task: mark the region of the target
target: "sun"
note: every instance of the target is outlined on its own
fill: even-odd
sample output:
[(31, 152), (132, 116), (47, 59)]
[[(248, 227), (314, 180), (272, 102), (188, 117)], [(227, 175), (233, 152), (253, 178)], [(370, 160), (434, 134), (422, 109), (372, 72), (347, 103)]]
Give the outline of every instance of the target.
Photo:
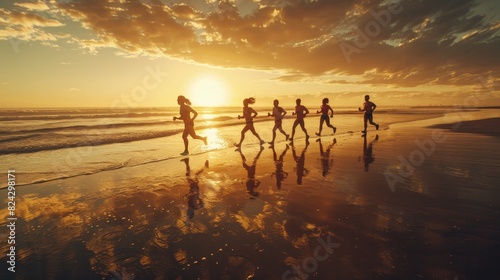
[(228, 92), (226, 87), (223, 81), (216, 77), (212, 76), (202, 76), (193, 81), (189, 89), (189, 98), (193, 104), (200, 106), (213, 107), (226, 105), (228, 102)]

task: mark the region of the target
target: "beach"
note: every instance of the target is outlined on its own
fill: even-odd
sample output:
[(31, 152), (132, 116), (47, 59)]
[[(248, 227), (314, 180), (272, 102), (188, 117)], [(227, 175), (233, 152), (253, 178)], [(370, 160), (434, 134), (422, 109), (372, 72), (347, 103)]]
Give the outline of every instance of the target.
[[(5, 202), (0, 209), (0, 226), (5, 229), (15, 216), (15, 278), (20, 279), (498, 279), (500, 272), (497, 262), (500, 256), (500, 189), (499, 108), (460, 111), (427, 109), (376, 110), (375, 121), (381, 124), (380, 129), (370, 126), (366, 134), (362, 134), (362, 115), (348, 110), (336, 113), (331, 122), (339, 128), (335, 135), (326, 128), (322, 137), (312, 137), (308, 144), (299, 126), (292, 145), (279, 133), (273, 149), (267, 143), (262, 148), (249, 132), (240, 151), (234, 150), (242, 125), (231, 109), (224, 113), (205, 113), (213, 117), (197, 121), (197, 133), (208, 136), (209, 145), (190, 139), (190, 157), (178, 156), (183, 149), (180, 123), (166, 123), (175, 112), (158, 111), (134, 122), (138, 125), (131, 126), (128, 111), (97, 128), (93, 118), (76, 118), (81, 123), (56, 124), (69, 119), (37, 119), (44, 130), (27, 126), (19, 133), (20, 122), (33, 120), (8, 119), (0, 160), (5, 179), (7, 170), (15, 170), (15, 214), (11, 215)], [(254, 125), (265, 141), (271, 140), (272, 118), (263, 118)], [(51, 143), (38, 143), (27, 150), (27, 144), (16, 144), (16, 136), (23, 141), (56, 132)], [(306, 127), (311, 136), (318, 129), (319, 114), (306, 117)], [(0, 279), (11, 279), (12, 275), (7, 269), (9, 257), (3, 254)], [(4, 178), (0, 192), (3, 201), (8, 202), (8, 183)], [(283, 121), (284, 130), (291, 134), (292, 116)], [(0, 240), (9, 240), (9, 230), (0, 230)], [(9, 244), (1, 241), (1, 252), (10, 252)], [(64, 133), (68, 142), (55, 143)], [(99, 119), (110, 118), (106, 112)]]

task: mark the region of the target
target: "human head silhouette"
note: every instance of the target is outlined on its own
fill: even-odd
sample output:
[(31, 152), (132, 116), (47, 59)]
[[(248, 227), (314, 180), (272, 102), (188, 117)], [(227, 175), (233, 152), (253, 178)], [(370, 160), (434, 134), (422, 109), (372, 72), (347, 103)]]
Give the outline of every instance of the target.
[(246, 108), (249, 104), (254, 104), (255, 102), (255, 98), (251, 97), (249, 98), (247, 98), (243, 100), (243, 104)]
[(183, 96), (184, 95), (179, 95), (177, 99), (177, 103), (180, 105), (187, 104), (187, 105), (191, 105), (191, 104), (190, 100)]

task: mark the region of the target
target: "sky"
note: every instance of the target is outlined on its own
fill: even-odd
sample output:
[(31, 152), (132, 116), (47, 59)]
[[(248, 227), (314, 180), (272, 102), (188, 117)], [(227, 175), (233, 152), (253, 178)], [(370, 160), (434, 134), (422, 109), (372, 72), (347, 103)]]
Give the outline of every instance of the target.
[(331, 106), (348, 107), (362, 104), (367, 93), (378, 106), (500, 106), (499, 76), (500, 72), (500, 0), (363, 0), (199, 0), (180, 1), (140, 0), (44, 0), (40, 1), (1, 1), (0, 6), (0, 108), (65, 107), (152, 107), (175, 106), (178, 94), (187, 96), (195, 106), (240, 106), (245, 97), (256, 97), (258, 106), (272, 105), (272, 99), (279, 99), (283, 106), (292, 106), (296, 98), (301, 98), (306, 105), (320, 105), (322, 98), (329, 97)]

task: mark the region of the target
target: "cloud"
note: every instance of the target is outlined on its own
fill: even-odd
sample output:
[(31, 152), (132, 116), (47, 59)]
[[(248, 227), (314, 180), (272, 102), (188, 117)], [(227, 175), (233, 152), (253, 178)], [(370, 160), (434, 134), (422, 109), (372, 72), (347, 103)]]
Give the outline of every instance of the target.
[(44, 27), (53, 27), (62, 26), (63, 24), (57, 20), (51, 19), (46, 18), (42, 16), (36, 14), (23, 11), (9, 11), (4, 9), (0, 9), (0, 17), (13, 26), (19, 25), (33, 27), (33, 26)]
[[(25, 11), (13, 11), (0, 8), (0, 39), (9, 39), (14, 38), (18, 40), (33, 41), (56, 41), (58, 36), (44, 29), (46, 28), (59, 27), (65, 25), (58, 20), (47, 18), (37, 14)], [(20, 7), (25, 8), (23, 4), (15, 4)], [(56, 46), (55, 44), (51, 44), (51, 46)]]
[[(114, 1), (81, 0), (57, 4), (58, 11), (92, 32), (96, 38), (72, 38), (74, 42), (94, 53), (103, 47), (117, 48), (124, 55), (162, 55), (215, 66), (273, 70), (278, 70), (286, 75), (276, 79), (283, 81), (294, 81), (319, 77), (324, 81), (342, 84), (354, 83), (359, 84), (392, 85), (410, 87), (422, 85), (469, 85), (475, 83), (474, 76), (499, 72), (500, 58), (497, 53), (500, 48), (500, 24), (474, 11), (479, 3), (473, 0), (441, 1), (425, 0), (418, 1), (402, 0), (393, 4), (384, 0), (355, 1), (339, 0), (267, 0), (209, 1), (205, 3), (190, 1), (174, 1), (168, 5), (156, 0), (145, 2), (134, 0)], [(10, 22), (26, 27), (26, 22), (31, 22), (32, 26), (57, 26), (61, 22), (21, 13), (9, 15), (9, 28), (13, 28)], [(358, 77), (355, 81), (333, 78), (338, 75)], [(31, 5), (19, 4), (25, 8), (36, 9)]]
[(21, 7), (29, 10), (36, 11), (45, 11), (49, 9), (49, 7), (46, 2), (41, 1), (37, 1), (39, 2), (31, 3), (14, 3), (15, 6)]

